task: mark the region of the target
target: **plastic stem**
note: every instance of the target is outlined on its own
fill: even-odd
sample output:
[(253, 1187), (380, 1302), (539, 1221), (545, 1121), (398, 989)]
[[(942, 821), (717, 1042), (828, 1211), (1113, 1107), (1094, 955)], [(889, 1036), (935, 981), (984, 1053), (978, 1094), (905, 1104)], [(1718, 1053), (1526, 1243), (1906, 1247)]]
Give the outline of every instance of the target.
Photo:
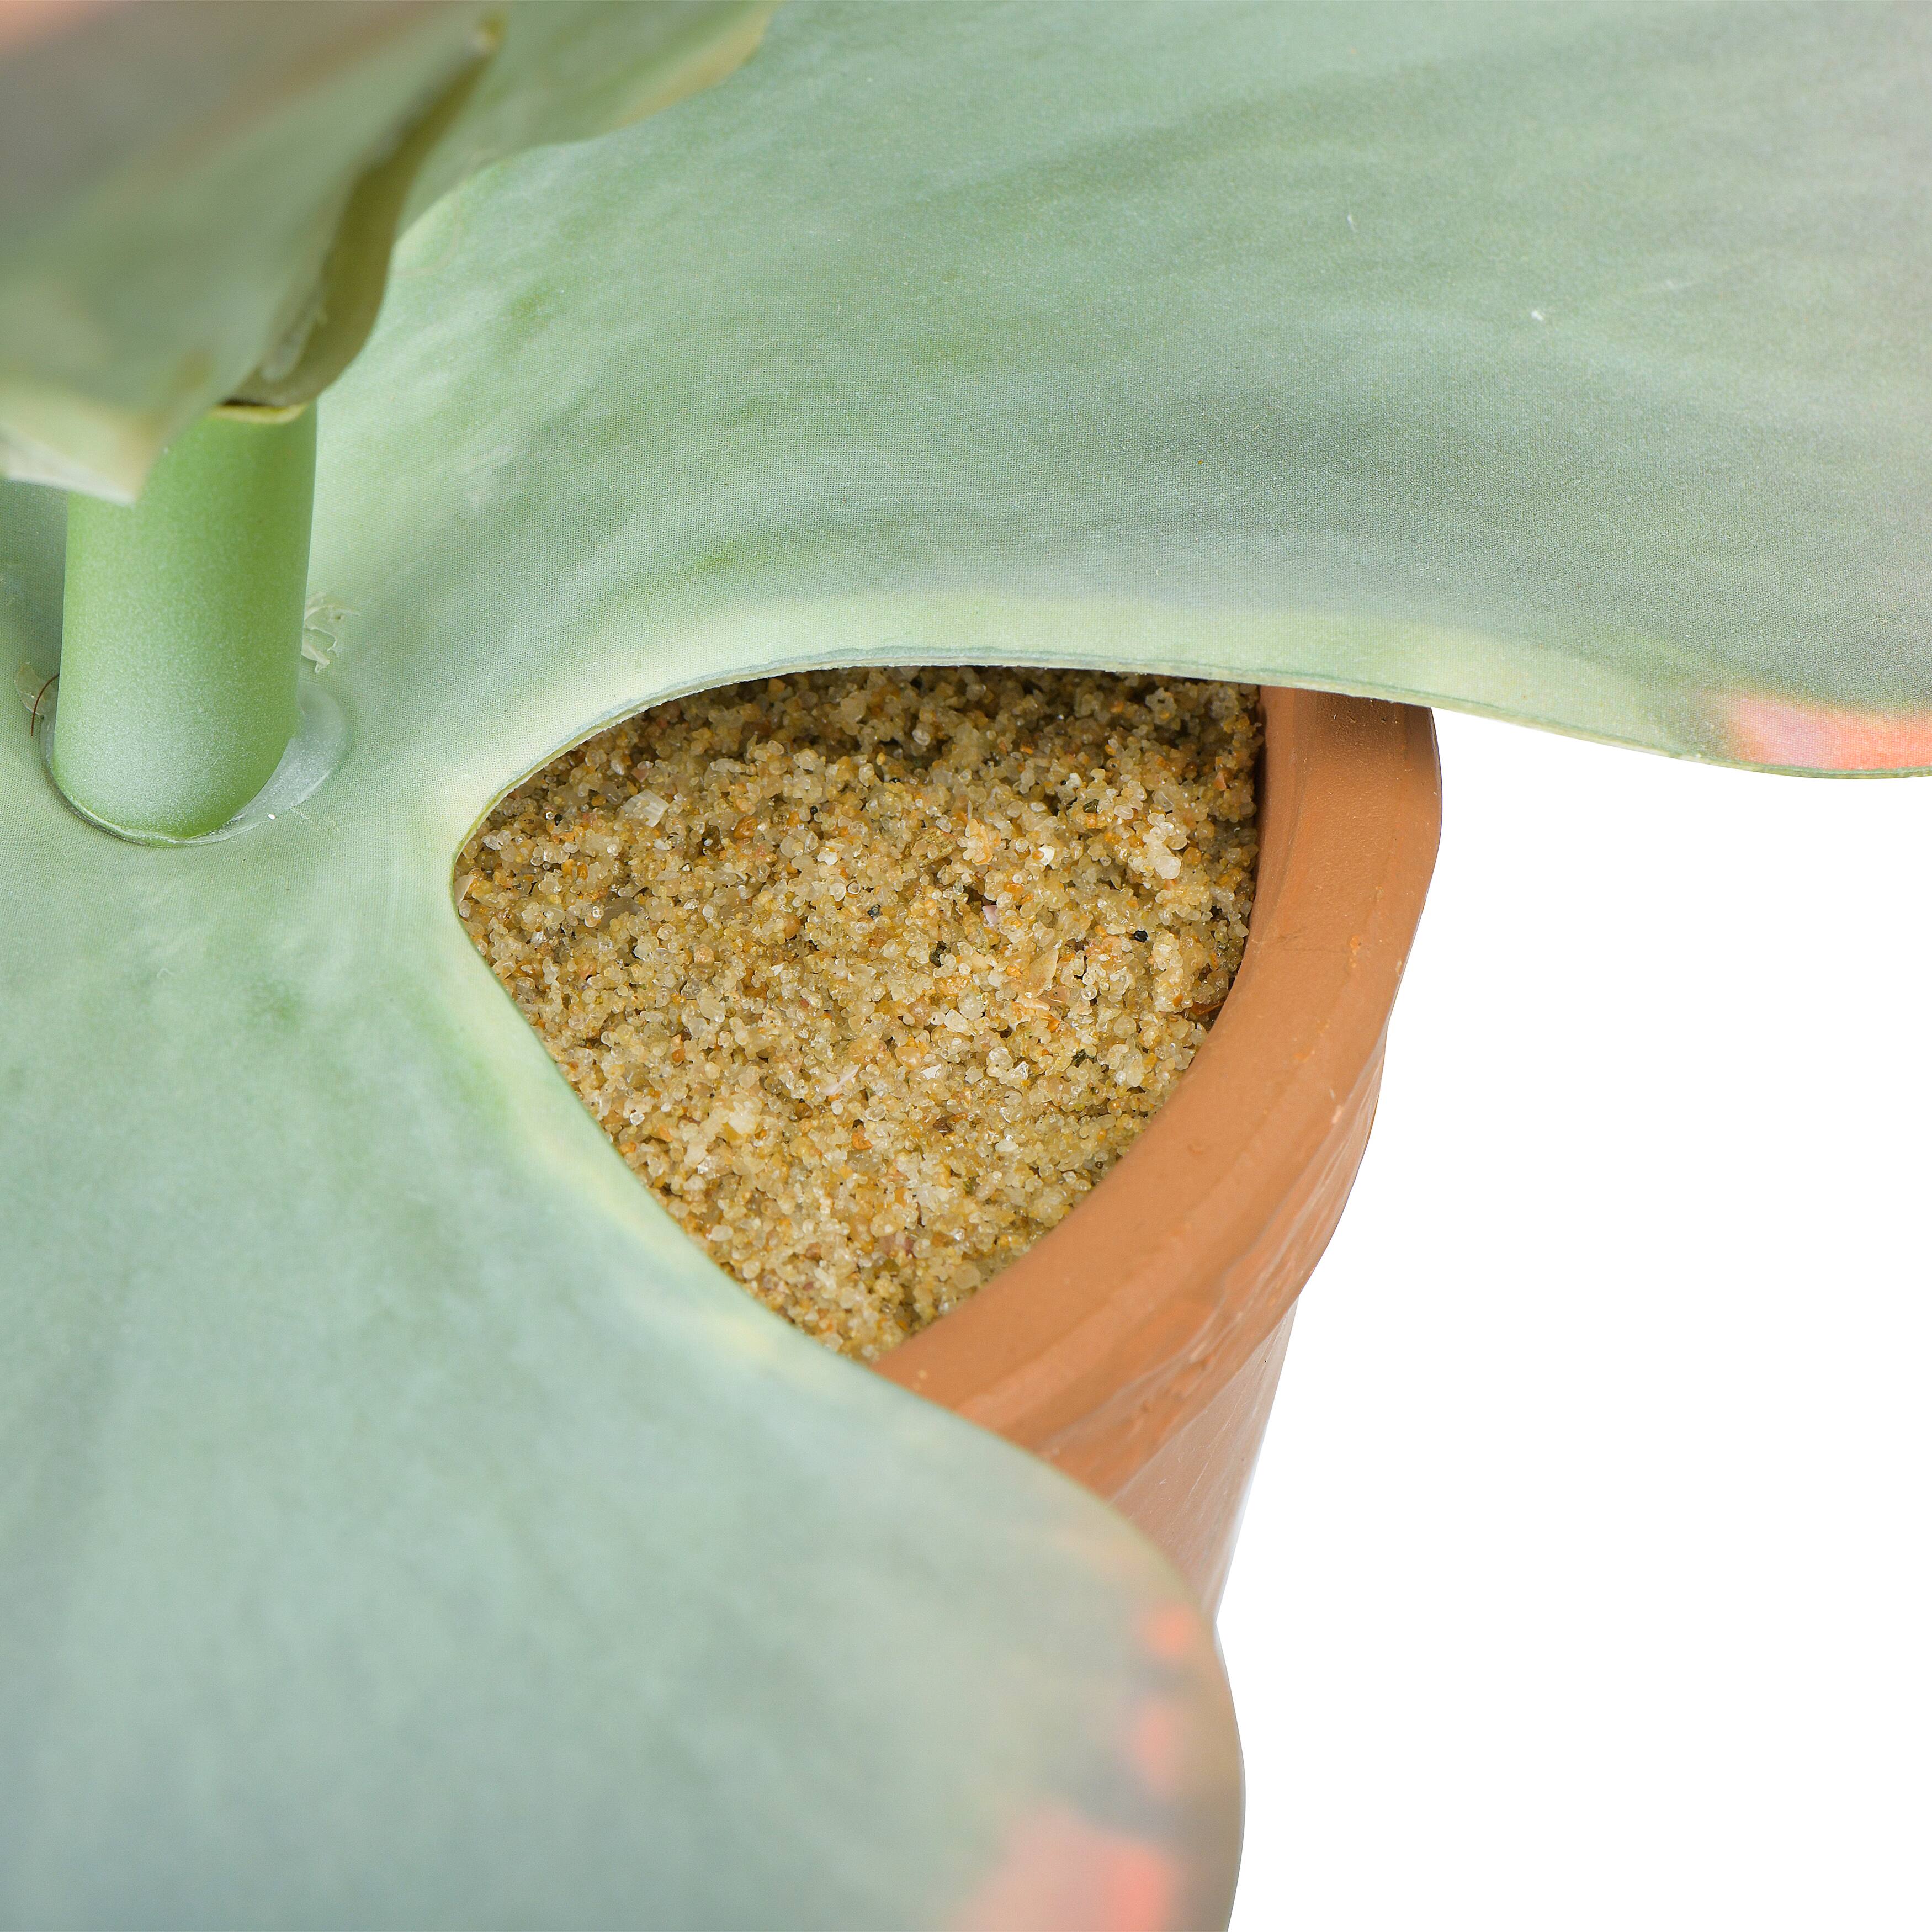
[(128, 508), (77, 495), (70, 498), (62, 662), (50, 768), (62, 791), (88, 816), (128, 836), (166, 840), (196, 837), (222, 825), (266, 784), (296, 729), (316, 452), (316, 410), (231, 406), (217, 410), (182, 436), (160, 458), (137, 504)]

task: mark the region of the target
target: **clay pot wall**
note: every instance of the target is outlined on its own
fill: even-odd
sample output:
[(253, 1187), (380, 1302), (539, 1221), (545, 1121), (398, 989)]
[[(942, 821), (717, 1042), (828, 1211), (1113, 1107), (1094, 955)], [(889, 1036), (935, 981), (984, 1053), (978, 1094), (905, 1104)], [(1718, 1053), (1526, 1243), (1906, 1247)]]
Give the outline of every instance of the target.
[(1333, 1232), (1362, 1157), (1378, 1095), (1388, 1022), (1434, 865), (1440, 820), (1440, 776), (1430, 714), (1410, 706), (1294, 690), (1268, 692), (1260, 864), (1250, 938), (1230, 998), (1194, 1064), (1128, 1153), (1074, 1213), (967, 1304), (879, 1361), (878, 1372), (1041, 1456), (1114, 1503), (1172, 1558), (1210, 1610), (1218, 1601), (1288, 1339), (1295, 1299)]

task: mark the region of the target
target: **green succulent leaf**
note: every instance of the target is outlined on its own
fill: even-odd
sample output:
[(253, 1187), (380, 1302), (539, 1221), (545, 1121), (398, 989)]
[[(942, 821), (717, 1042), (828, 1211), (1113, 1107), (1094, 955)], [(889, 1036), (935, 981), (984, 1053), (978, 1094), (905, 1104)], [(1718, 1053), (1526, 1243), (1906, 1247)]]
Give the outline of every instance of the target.
[(588, 639), (620, 626), (670, 638), (670, 611), (740, 632), (776, 658), (936, 654), (1147, 664), (1444, 702), (1681, 754), (1772, 766), (1868, 770), (1932, 766), (1932, 22), (1863, 0), (1507, 0), (1286, 8), (1258, 0), (967, 5), (906, 22), (904, 8), (800, 0), (736, 83), (606, 142), (531, 156), (472, 184), (416, 229), (382, 334), (326, 430), (321, 572), (466, 643), (481, 679), (506, 626), (538, 628), (562, 682)]
[(373, 320), (394, 226), (477, 168), (524, 146), (601, 133), (723, 76), (754, 47), (773, 0), (319, 0), (300, 6), (260, 6), (254, 0), (144, 0), (78, 14), (76, 23), (0, 51), (0, 471), (130, 501), (164, 444), (208, 407), (241, 391), (269, 403), (305, 401), (340, 370)]
[[(1239, 1754), (1213, 1642), (1180, 1579), (1103, 1506), (1042, 1465), (805, 1340), (724, 1277), (640, 1189), (468, 944), (448, 896), (454, 846), (528, 741), (501, 685), (476, 686), (464, 652), (427, 635), (400, 706), (388, 681), (418, 640), (362, 628), (320, 677), (349, 716), (349, 750), (323, 788), (236, 838), (158, 849), (123, 844), (81, 821), (52, 789), (22, 708), (0, 741), (0, 1926), (44, 1932), (126, 1927), (805, 1928), (832, 1932), (1061, 1932), (1060, 1911), (1124, 1899), (1160, 1932), (1211, 1932), (1226, 1922), (1239, 1832)], [(608, 638), (605, 696), (640, 679), (638, 639)], [(541, 733), (558, 719), (536, 636), (523, 662)], [(13, 614), (31, 644), (45, 605), (22, 597)], [(54, 534), (9, 520), (13, 556)], [(658, 657), (660, 682), (706, 665)]]
[[(914, 14), (886, 0), (795, 0), (744, 76), (643, 128), (493, 167), (434, 206), (406, 236), (373, 341), (324, 404), (311, 580), (347, 749), (320, 790), (235, 838), (152, 851), (116, 844), (67, 812), (40, 766), (62, 582), (57, 500), (0, 485), (0, 625), (26, 705), (0, 742), (0, 1924), (790, 1926), (1065, 1932), (1069, 1898), (1171, 1932), (1222, 1922), (1238, 1778), (1224, 1684), (1173, 1576), (1106, 1511), (1027, 1459), (814, 1348), (744, 1298), (638, 1190), (466, 944), (448, 901), (449, 860), (494, 796), (598, 724), (668, 694), (806, 664), (957, 658), (1166, 668), (1444, 701), (1684, 754), (1815, 770), (1932, 765), (1932, 428), (1924, 23), (1855, 0), (1380, 0), (1289, 9), (1252, 0), (987, 0)], [(237, 65), (128, 110), (124, 152), (45, 122), (2, 219), (0, 406), (21, 448), (128, 488), (172, 428), (259, 365), (308, 299), (350, 185), (446, 79), (476, 11), (343, 4), (310, 14), (356, 56), (231, 123)], [(659, 14), (634, 64), (531, 40), (525, 10), (410, 193), (416, 209), (492, 154), (620, 117), (740, 44), (723, 10)], [(1157, 1774), (1130, 1748), (1153, 1715), (1178, 1749)]]

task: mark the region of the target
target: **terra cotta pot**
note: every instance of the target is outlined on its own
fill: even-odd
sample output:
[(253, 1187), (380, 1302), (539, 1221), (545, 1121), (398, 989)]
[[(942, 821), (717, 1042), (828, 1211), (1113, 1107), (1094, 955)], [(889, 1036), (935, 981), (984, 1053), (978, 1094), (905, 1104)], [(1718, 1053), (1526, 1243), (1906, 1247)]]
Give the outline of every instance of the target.
[(1441, 818), (1439, 770), (1431, 714), (1412, 706), (1300, 691), (1267, 692), (1257, 895), (1244, 960), (1222, 1013), (1189, 1071), (1132, 1146), (1077, 1210), (966, 1304), (878, 1361), (878, 1372), (1042, 1456), (1113, 1503), (1171, 1556), (1211, 1612), (1220, 1598), (1300, 1291), (1330, 1239), (1363, 1156), (1378, 1091), (1387, 1025), (1434, 866)]

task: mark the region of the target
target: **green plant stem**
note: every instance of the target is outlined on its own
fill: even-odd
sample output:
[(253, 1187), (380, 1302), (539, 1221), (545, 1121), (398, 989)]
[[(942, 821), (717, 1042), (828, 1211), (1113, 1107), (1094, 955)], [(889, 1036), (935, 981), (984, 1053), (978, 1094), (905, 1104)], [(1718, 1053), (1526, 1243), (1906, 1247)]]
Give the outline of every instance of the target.
[(218, 828), (255, 796), (272, 773), (295, 730), (314, 489), (316, 410), (230, 406), (214, 411), (172, 444), (155, 467), (139, 502), (130, 508), (78, 495), (70, 498), (61, 674), (50, 767), (62, 791), (88, 816), (129, 836), (166, 840), (194, 837)]

